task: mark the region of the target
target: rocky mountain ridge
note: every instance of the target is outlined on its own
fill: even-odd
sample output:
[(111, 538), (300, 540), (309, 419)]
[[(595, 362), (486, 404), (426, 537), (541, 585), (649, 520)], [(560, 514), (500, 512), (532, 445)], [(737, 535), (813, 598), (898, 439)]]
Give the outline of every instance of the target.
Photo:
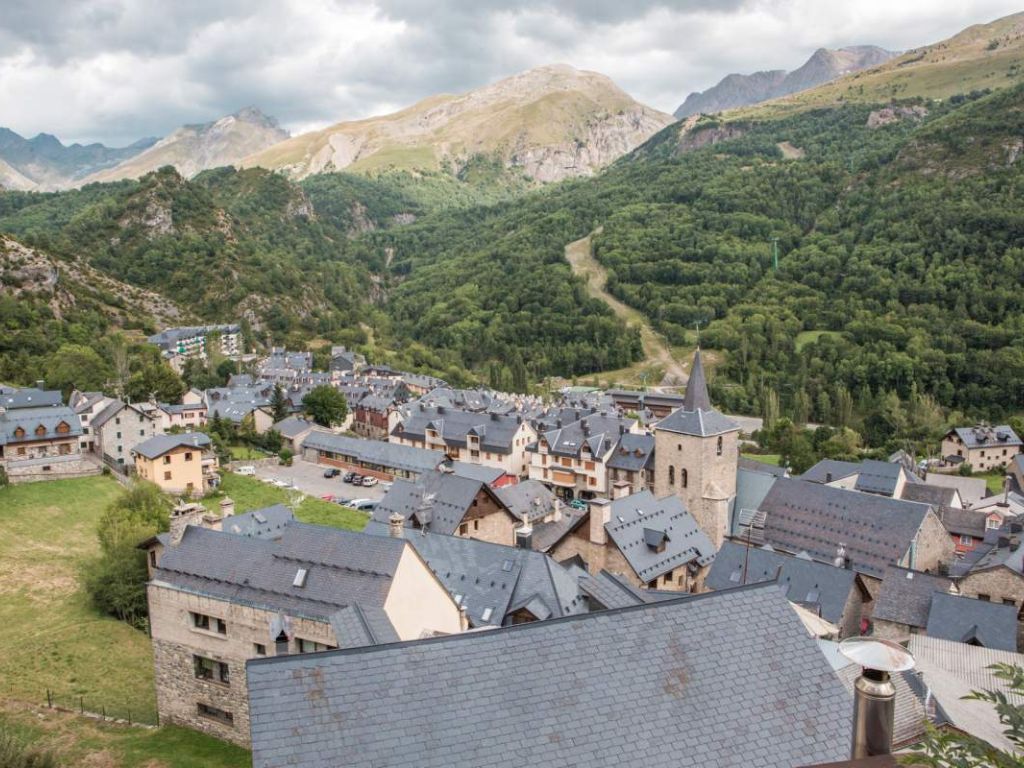
[(751, 105), (811, 88), (848, 74), (882, 64), (899, 54), (874, 46), (867, 45), (847, 47), (833, 50), (819, 47), (801, 67), (789, 72), (781, 69), (756, 72), (749, 75), (729, 74), (713, 87), (702, 92), (691, 93), (675, 112), (675, 117), (682, 118), (701, 113), (710, 114), (729, 109)]

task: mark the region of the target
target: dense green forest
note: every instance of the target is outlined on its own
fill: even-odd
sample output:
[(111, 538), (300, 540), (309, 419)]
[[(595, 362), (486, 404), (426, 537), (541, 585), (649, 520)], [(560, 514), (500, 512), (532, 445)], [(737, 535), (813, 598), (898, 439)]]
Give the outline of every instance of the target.
[[(599, 176), (531, 191), (480, 157), (464, 177), (391, 173), (369, 178), (341, 174), (312, 177), (298, 185), (265, 171), (214, 170), (186, 182), (168, 168), (140, 180), (53, 194), (0, 193), (0, 229), (63, 259), (77, 256), (125, 282), (158, 290), (206, 320), (247, 318), (264, 338), (297, 345), (315, 337), (362, 346), (377, 359), (437, 372), (459, 382), (488, 377), (496, 361), (537, 378), (617, 369), (641, 358), (640, 338), (587, 293), (564, 259), (564, 245), (596, 230), (595, 255), (609, 270), (609, 291), (646, 314), (671, 343), (682, 344), (697, 323), (705, 345), (724, 352), (713, 381), (716, 399), (728, 410), (782, 415), (845, 426), (871, 412), (872, 424), (855, 423), (874, 441), (901, 431), (894, 419), (952, 409), (994, 420), (1021, 412), (1024, 399), (1024, 216), (1020, 205), (1024, 90), (1020, 87), (926, 103), (927, 115), (904, 110), (887, 124), (868, 128), (871, 106), (853, 105), (762, 122), (728, 123), (705, 117), (688, 132), (673, 124)], [(0, 318), (5, 328), (33, 323), (14, 302), (4, 301)], [(779, 268), (772, 269), (772, 240), (779, 246)]]

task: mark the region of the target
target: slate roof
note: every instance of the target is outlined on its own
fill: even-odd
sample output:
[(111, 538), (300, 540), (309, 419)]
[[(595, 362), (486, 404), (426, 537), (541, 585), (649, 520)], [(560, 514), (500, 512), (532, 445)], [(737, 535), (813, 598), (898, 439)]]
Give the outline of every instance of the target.
[(391, 515), (397, 512), (405, 519), (407, 526), (425, 527), (432, 533), (451, 534), (456, 531), (481, 491), (495, 499), (500, 507), (501, 503), (494, 490), (482, 482), (447, 472), (433, 470), (421, 473), (415, 482), (397, 477), (373, 511), (374, 519), (382, 523), (387, 523)]
[[(76, 413), (80, 414), (91, 409), (98, 403), (107, 398), (104, 393), (95, 391), (89, 392), (85, 392), (76, 390), (71, 393), (68, 404)], [(0, 405), (2, 405), (3, 398), (0, 394)]]
[(983, 539), (986, 533), (986, 514), (967, 509), (945, 506), (935, 507), (936, 513), (943, 525), (950, 534), (961, 535), (968, 535), (974, 538)]
[(445, 463), (446, 457), (442, 452), (423, 449), (386, 442), (353, 438), (324, 431), (313, 430), (303, 442), (303, 447), (353, 457), (364, 463), (416, 473), (420, 473), (433, 470)]
[(929, 696), (940, 706), (947, 720), (955, 727), (1005, 750), (1015, 749), (1003, 733), (1005, 726), (1000, 723), (995, 707), (991, 703), (964, 699), (973, 691), (990, 690), (1003, 692), (1014, 705), (1024, 704), (1024, 698), (1010, 692), (1006, 681), (997, 678), (990, 667), (997, 663), (1024, 666), (1024, 655), (920, 635), (910, 637), (909, 648), (915, 659), (915, 668), (928, 689)]
[[(582, 592), (587, 596), (591, 610), (609, 610), (652, 602), (645, 597), (645, 591), (635, 587), (623, 577), (604, 570), (593, 576), (586, 569), (574, 564), (567, 568), (576, 578)], [(677, 598), (681, 593), (674, 593)]]
[(786, 475), (786, 468), (741, 456), (739, 459), (738, 466), (740, 470), (744, 470), (750, 472), (757, 472), (771, 475), (775, 477), (782, 477)]
[(956, 489), (922, 482), (920, 483), (908, 483), (904, 485), (900, 498), (904, 500), (929, 504), (935, 508), (944, 507), (954, 507), (958, 500), (958, 493)]
[(655, 429), (682, 434), (700, 436), (711, 436), (740, 430), (739, 424), (716, 410), (704, 410), (690, 411), (680, 408), (659, 421), (655, 425)]
[(248, 537), (266, 538), (271, 539), (280, 537), (283, 533), (284, 527), (294, 521), (294, 515), (291, 509), (283, 504), (277, 504), (271, 506), (224, 518), (222, 522), (222, 530), (227, 533)]
[(159, 346), (164, 349), (168, 349), (176, 345), (179, 340), (201, 335), (207, 335), (214, 332), (230, 334), (235, 333), (240, 333), (240, 326), (236, 324), (222, 324), (218, 325), (192, 326), (169, 328), (148, 337), (148, 342)]
[[(715, 549), (707, 535), (699, 528), (679, 497), (671, 495), (659, 499), (647, 490), (611, 502), (610, 520), (605, 526), (608, 535), (622, 553), (638, 577), (646, 584), (676, 568), (692, 564), (702, 566), (709, 564), (715, 556)], [(663, 551), (657, 551), (658, 546), (664, 546)]]
[(898, 464), (874, 460), (863, 460), (859, 466), (854, 489), (858, 491), (877, 494), (892, 497), (895, 493), (901, 476), (905, 476), (908, 484), (915, 482), (916, 478), (906, 474), (902, 466)]
[(304, 418), (296, 416), (290, 416), (273, 424), (272, 429), (278, 432), (282, 437), (291, 439), (316, 426), (315, 423)]
[[(857, 575), (854, 571), (757, 547), (746, 548), (743, 544), (726, 541), (718, 552), (705, 581), (706, 587), (715, 590), (727, 589), (746, 583), (776, 581), (789, 600), (810, 608), (827, 621), (834, 624), (840, 623), (844, 609), (852, 592), (858, 589)], [(744, 581), (744, 562), (747, 566), (747, 575)]]
[(731, 501), (731, 535), (736, 536), (745, 535), (741, 527), (750, 522), (751, 515), (756, 513), (765, 497), (771, 489), (778, 475), (764, 472), (759, 469), (750, 469), (741, 465), (738, 469), (737, 474), (736, 495)]
[(479, 481), (491, 485), (503, 477), (505, 473), (502, 469), (483, 465), (457, 461), (451, 462), (451, 468), (454, 474)]
[(629, 471), (636, 471), (652, 468), (653, 464), (655, 444), (654, 435), (625, 433), (620, 437), (613, 453), (607, 463), (608, 468)]
[(973, 598), (943, 593), (937, 593), (933, 595), (926, 633), (930, 637), (967, 643), (994, 649), (1017, 652), (1017, 610), (1015, 606), (983, 601)]
[(838, 543), (843, 543), (855, 570), (878, 578), (882, 577), (887, 566), (902, 560), (915, 536), (931, 510), (927, 505), (820, 485), (791, 478), (778, 478), (759, 506), (765, 515), (764, 539), (774, 547), (795, 553), (806, 552), (815, 559), (832, 563)]
[(952, 582), (949, 578), (906, 569), (891, 565), (886, 571), (878, 594), (873, 612), (873, 618), (910, 626), (922, 629), (927, 626), (933, 594), (948, 592)]
[(95, 429), (101, 427), (118, 413), (128, 405), (120, 400), (115, 399), (105, 407), (92, 419), (91, 426)]
[(688, 411), (711, 410), (712, 406), (708, 392), (707, 382), (702, 362), (701, 352), (699, 345), (695, 352), (687, 385), (682, 408)]
[(622, 418), (614, 414), (602, 413), (594, 413), (560, 427), (543, 433), (550, 454), (559, 456), (580, 457), (585, 446), (594, 457), (602, 457), (614, 447), (636, 421)]
[[(361, 649), (254, 660), (247, 662), (254, 768), (380, 768), (411, 765), (418, 768), (539, 767), (643, 765), (647, 768), (677, 768), (682, 765), (785, 767), (838, 759), (847, 755), (853, 703), (793, 612), (773, 587), (755, 587), (500, 629)], [(722, 664), (722, 658), (757, 658), (757, 664)]]
[(409, 531), (405, 536), (457, 602), (465, 607), (472, 627), (500, 626), (507, 621), (508, 614), (525, 607), (539, 620), (578, 614), (588, 610), (588, 604), (575, 578), (563, 567), (546, 555), (539, 552), (462, 537)]
[(548, 552), (569, 533), (574, 530), (588, 518), (588, 510), (577, 510), (568, 505), (562, 504), (560, 510), (559, 519), (545, 522), (535, 522), (533, 526), (532, 549), (543, 552)]
[(212, 444), (210, 437), (204, 433), (196, 432), (189, 433), (157, 435), (138, 444), (132, 449), (132, 453), (140, 455), (150, 459), (156, 458), (178, 447), (193, 447), (201, 449), (209, 448)]
[(926, 475), (926, 484), (956, 488), (964, 505), (969, 507), (988, 496), (988, 491), (986, 479), (977, 477), (966, 477), (953, 474), (946, 474), (931, 472)]
[(1020, 438), (1009, 425), (963, 427), (955, 428), (953, 431), (968, 449), (992, 447), (1019, 447), (1023, 444)]
[(859, 463), (830, 459), (822, 459), (799, 476), (800, 480), (824, 484), (848, 477), (856, 473), (860, 467)]
[(524, 480), (517, 483), (500, 487), (494, 490), (496, 494), (502, 502), (518, 520), (522, 520), (525, 514), (532, 523), (553, 513), (557, 502), (555, 495), (548, 487), (538, 480)]
[[(249, 537), (193, 526), (187, 527), (181, 543), (165, 549), (152, 579), (192, 593), (327, 622), (337, 611), (350, 605), (383, 608), (399, 561), (406, 545), (402, 539), (373, 536), (338, 529), (290, 522), (277, 539)], [(305, 587), (297, 587), (292, 583), (299, 568), (307, 569)]]
[(965, 553), (963, 557), (952, 564), (949, 572), (955, 579), (973, 572), (1002, 567), (1006, 567), (1019, 574), (1024, 573), (1024, 547), (1019, 546), (1021, 535), (1018, 531), (1011, 532), (1011, 526), (1004, 524), (1003, 528), (986, 531), (982, 542), (978, 543), (974, 549)]
[[(24, 407), (7, 411), (0, 416), (0, 445), (76, 436), (82, 433), (80, 418), (70, 407), (62, 405), (37, 407)], [(69, 432), (57, 434), (56, 429), (62, 422), (67, 424)], [(44, 426), (45, 434), (41, 436), (36, 434), (36, 429), (40, 426)], [(15, 433), (19, 427), (25, 432), (20, 439)]]
[(467, 435), (472, 434), (479, 438), (480, 450), (503, 454), (511, 453), (515, 436), (521, 424), (521, 416), (492, 413), (480, 413), (442, 406), (429, 407), (419, 403), (407, 409), (403, 414), (402, 420), (395, 428), (392, 434), (408, 439), (423, 441), (426, 437), (426, 431), (433, 428), (448, 446), (467, 447)]
[(5, 388), (0, 391), (0, 406), (9, 410), (55, 406), (63, 405), (62, 395), (59, 390), (49, 391), (32, 387), (22, 388)]

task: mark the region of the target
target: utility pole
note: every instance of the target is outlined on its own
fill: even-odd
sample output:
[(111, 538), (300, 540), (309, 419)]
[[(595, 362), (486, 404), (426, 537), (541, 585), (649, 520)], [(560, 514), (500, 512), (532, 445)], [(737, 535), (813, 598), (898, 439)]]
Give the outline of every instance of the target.
[(778, 271), (778, 245), (779, 237), (772, 237), (770, 241), (772, 245), (772, 261), (773, 271)]

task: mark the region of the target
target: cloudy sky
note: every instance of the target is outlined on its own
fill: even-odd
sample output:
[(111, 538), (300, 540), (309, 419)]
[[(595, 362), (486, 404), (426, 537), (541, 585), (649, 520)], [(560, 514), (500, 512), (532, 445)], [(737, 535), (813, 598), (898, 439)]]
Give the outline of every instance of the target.
[(727, 73), (798, 66), (815, 48), (869, 43), (902, 50), (944, 38), (967, 26), (1021, 10), (1019, 0), (863, 0), (851, 2), (808, 0), (333, 0), (3, 0), (0, 15), (0, 124), (29, 137), (44, 130), (66, 141), (99, 141), (120, 146), (143, 136), (161, 136), (182, 123), (207, 121), (250, 104), (258, 106), (295, 133), (340, 121), (389, 112), (436, 92), (462, 92), (536, 65), (560, 62), (605, 73), (639, 100), (670, 113), (690, 91), (708, 88)]

